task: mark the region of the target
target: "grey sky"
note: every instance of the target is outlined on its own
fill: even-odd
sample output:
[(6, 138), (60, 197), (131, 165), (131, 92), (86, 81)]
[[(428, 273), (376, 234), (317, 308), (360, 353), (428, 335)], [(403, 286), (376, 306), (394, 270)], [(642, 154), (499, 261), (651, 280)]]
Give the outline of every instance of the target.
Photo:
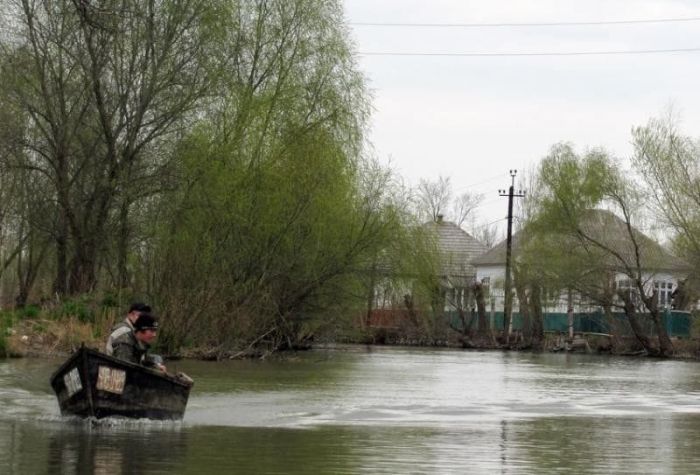
[[(671, 103), (680, 116), (685, 133), (700, 136), (700, 51), (659, 54), (521, 57), (358, 56), (358, 63), (367, 76), (374, 98), (371, 140), (377, 154), (385, 163), (390, 156), (392, 165), (409, 183), (416, 184), (420, 178), (435, 179), (440, 175), (450, 176), (456, 192), (468, 189), (487, 194), (481, 212), (483, 219), (496, 220), (506, 214), (506, 200), (498, 197), (497, 190), (509, 184), (508, 169), (523, 170), (538, 162), (555, 142), (570, 141), (580, 149), (602, 146), (623, 160), (631, 154), (630, 129), (664, 113)], [(435, 53), (525, 53), (619, 51), (700, 48), (700, 21), (582, 26), (444, 28), (361, 26), (356, 23), (434, 23), (438, 24), (592, 22), (700, 17), (700, 1), (648, 0), (500, 0), (345, 0), (345, 11), (358, 52)]]

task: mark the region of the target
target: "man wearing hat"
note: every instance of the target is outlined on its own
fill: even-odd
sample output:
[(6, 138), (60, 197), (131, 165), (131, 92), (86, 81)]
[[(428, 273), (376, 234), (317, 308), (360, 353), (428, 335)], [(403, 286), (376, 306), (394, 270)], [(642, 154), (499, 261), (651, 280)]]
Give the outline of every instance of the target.
[(133, 363), (155, 368), (166, 371), (161, 358), (154, 355), (149, 357), (147, 354), (150, 347), (157, 335), (158, 323), (157, 319), (149, 312), (142, 312), (133, 324), (133, 331), (122, 334), (113, 341), (113, 356), (120, 359)]
[(134, 323), (142, 312), (151, 312), (151, 307), (141, 302), (133, 302), (130, 307), (125, 320), (116, 325), (112, 330), (107, 340), (105, 347), (105, 353), (109, 355), (113, 355), (113, 349), (114, 341), (121, 336), (134, 330)]

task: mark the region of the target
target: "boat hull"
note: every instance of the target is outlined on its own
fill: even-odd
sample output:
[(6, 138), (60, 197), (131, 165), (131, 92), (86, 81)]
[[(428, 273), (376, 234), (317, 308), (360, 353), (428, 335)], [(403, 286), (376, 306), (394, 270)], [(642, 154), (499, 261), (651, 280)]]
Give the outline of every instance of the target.
[(113, 417), (144, 418), (162, 420), (178, 420), (183, 418), (192, 384), (177, 377), (138, 365), (123, 361), (94, 350), (83, 347), (76, 351), (52, 376), (50, 380), (52, 388), (56, 394), (62, 415), (71, 415), (96, 418)]

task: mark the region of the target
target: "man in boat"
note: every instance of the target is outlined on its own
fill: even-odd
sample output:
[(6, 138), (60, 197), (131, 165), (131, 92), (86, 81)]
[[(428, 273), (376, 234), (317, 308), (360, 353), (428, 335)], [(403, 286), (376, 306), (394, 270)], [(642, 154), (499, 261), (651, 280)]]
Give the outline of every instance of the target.
[(115, 340), (121, 336), (134, 330), (134, 323), (138, 318), (142, 312), (151, 312), (151, 307), (141, 302), (136, 302), (131, 304), (125, 320), (114, 326), (107, 340), (105, 347), (105, 353), (109, 355), (113, 355), (113, 345)]
[(133, 331), (127, 332), (117, 337), (113, 343), (113, 356), (120, 359), (133, 363), (161, 370), (165, 372), (166, 368), (162, 363), (162, 359), (154, 355), (148, 355), (148, 351), (152, 343), (157, 336), (158, 322), (155, 316), (148, 312), (142, 312), (133, 324)]

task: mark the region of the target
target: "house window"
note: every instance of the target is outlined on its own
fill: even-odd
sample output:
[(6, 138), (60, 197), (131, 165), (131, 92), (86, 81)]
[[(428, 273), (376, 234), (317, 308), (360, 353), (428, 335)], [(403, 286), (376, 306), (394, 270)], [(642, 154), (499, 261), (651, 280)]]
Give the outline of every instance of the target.
[(672, 298), (671, 296), (673, 288), (673, 283), (666, 281), (654, 281), (654, 288), (658, 293), (658, 303), (659, 307), (670, 307)]
[(639, 305), (640, 301), (637, 287), (631, 279), (622, 279), (617, 282), (617, 287), (618, 291), (623, 291), (628, 295), (635, 306)]

